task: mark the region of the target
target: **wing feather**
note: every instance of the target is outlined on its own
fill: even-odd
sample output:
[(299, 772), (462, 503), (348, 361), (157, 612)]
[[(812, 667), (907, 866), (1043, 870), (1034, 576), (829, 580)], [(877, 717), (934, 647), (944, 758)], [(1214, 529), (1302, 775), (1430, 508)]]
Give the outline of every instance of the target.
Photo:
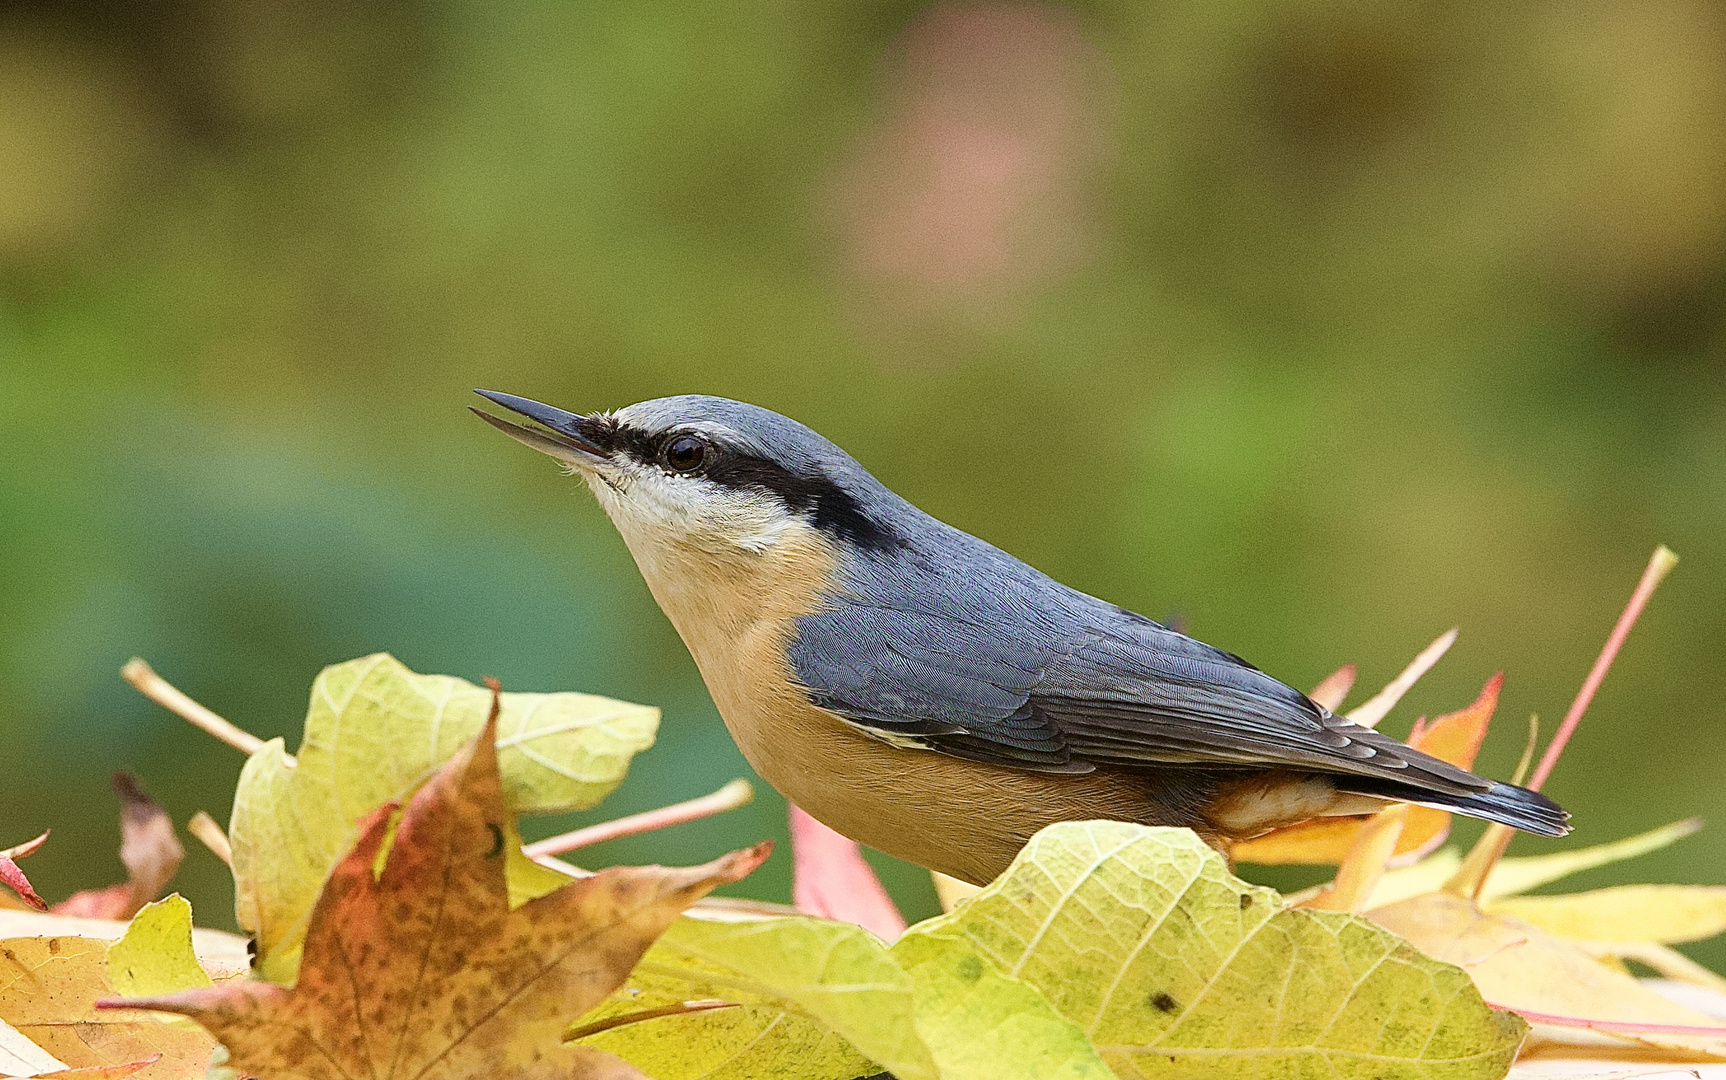
[[(1388, 779), (1462, 796), (1486, 790), (1490, 783), (1336, 716), (1241, 659), (1123, 610), (1060, 587), (1037, 605), (1018, 597), (998, 596), (969, 605), (984, 618), (957, 617), (961, 604), (919, 602), (913, 594), (896, 603), (869, 602), (852, 595), (801, 621), (790, 655), (797, 675), (817, 703), (876, 735), (892, 738), (914, 736), (916, 744), (953, 756), (1035, 771), (1084, 772), (1101, 763), (1131, 766), (1289, 767)], [(1059, 634), (1059, 625), (1084, 627), (1081, 634)]]

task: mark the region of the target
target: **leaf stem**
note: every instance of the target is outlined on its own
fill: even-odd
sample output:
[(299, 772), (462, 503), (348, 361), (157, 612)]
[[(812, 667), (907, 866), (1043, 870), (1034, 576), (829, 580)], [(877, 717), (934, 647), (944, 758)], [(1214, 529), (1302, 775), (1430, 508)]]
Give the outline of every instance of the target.
[[(1659, 584), (1677, 563), (1678, 557), (1662, 544), (1655, 550), (1636, 587), (1529, 782), (1528, 788), (1538, 791), (1549, 776), (1632, 628)], [(1493, 823), (1484, 831), (1455, 874), (1444, 886), (1444, 891), (1478, 900), (1494, 867), (1502, 857), (1515, 831), (1507, 826)]]
[(1677, 563), (1678, 557), (1662, 544), (1653, 554), (1636, 588), (1544, 754), (1527, 786), (1532, 790), (1538, 791), (1552, 772), (1560, 755), (1574, 732), (1626, 639), (1657, 587)]
[(525, 845), (522, 850), (530, 858), (558, 855), (610, 840), (631, 836), (708, 817), (749, 804), (754, 796), (753, 786), (747, 781), (740, 778), (731, 781), (708, 795), (579, 829)]
[[(224, 743), (250, 756), (265, 746), (265, 741), (240, 728), (188, 696), (161, 677), (143, 659), (134, 657), (121, 668), (121, 677), (150, 700), (174, 713)], [(296, 763), (293, 755), (284, 755), (290, 768)]]
[(188, 821), (186, 828), (188, 832), (202, 843), (225, 864), (232, 867), (232, 851), (230, 841), (224, 830), (206, 811), (200, 810)]
[(717, 1009), (739, 1007), (739, 1003), (717, 999), (703, 999), (687, 1001), (667, 1006), (616, 1015), (584, 1025), (572, 1026), (563, 1034), (563, 1041), (568, 1042), (626, 1025), (669, 1016), (689, 1014)]

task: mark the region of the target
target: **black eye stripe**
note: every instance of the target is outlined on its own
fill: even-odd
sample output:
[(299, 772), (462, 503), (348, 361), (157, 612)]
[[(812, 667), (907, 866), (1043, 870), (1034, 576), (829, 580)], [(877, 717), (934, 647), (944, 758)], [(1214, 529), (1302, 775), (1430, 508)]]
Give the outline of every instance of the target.
[[(664, 467), (677, 475), (697, 475), (729, 489), (758, 491), (777, 496), (791, 511), (808, 516), (819, 531), (866, 549), (880, 550), (904, 547), (906, 542), (889, 526), (870, 517), (852, 495), (828, 476), (791, 471), (777, 461), (725, 444), (703, 434), (682, 430), (649, 434), (611, 420), (599, 441), (610, 452), (624, 454), (643, 464)], [(692, 438), (703, 444), (703, 457), (697, 468), (681, 473), (665, 457), (673, 442), (681, 438)]]

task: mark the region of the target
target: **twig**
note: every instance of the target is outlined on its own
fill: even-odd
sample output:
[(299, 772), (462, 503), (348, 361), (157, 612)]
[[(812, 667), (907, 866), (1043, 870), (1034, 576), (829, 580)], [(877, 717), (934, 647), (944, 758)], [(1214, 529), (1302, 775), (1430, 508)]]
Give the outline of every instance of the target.
[(558, 855), (606, 841), (635, 835), (708, 817), (749, 804), (753, 799), (753, 788), (748, 781), (739, 778), (731, 781), (709, 795), (597, 824), (525, 845), (522, 850), (530, 858)]
[[(134, 657), (121, 668), (121, 677), (148, 698), (219, 740), (250, 756), (265, 746), (265, 741), (238, 727), (188, 696), (161, 677), (141, 658)], [(296, 763), (293, 755), (284, 755), (290, 768)]]
[(1623, 644), (1657, 587), (1678, 562), (1678, 556), (1662, 544), (1653, 554), (1636, 589), (1618, 621), (1541, 759), (1528, 785), (1531, 790), (1538, 791), (1549, 776), (1610, 668)]
[(1459, 633), (1458, 629), (1453, 628), (1437, 638), (1411, 661), (1409, 665), (1380, 692), (1348, 713), (1346, 718), (1357, 725), (1371, 728), (1376, 727), (1414, 684), (1441, 659), (1454, 643)]
[(232, 866), (232, 851), (230, 842), (224, 830), (207, 812), (200, 810), (188, 822), (186, 828), (189, 833), (204, 844), (209, 850), (225, 864)]
[(681, 1002), (677, 1004), (617, 1015), (577, 1027), (572, 1025), (562, 1036), (564, 1042), (568, 1042), (626, 1025), (668, 1016), (682, 1015), (724, 1008), (738, 1007), (738, 1003), (717, 999), (704, 999)]
[[(1662, 544), (1654, 552), (1635, 589), (1527, 786), (1537, 792), (1555, 767), (1559, 756), (1575, 730), (1630, 632), (1658, 585), (1677, 563), (1678, 557)], [(1444, 886), (1444, 891), (1478, 900), (1493, 869), (1502, 857), (1515, 832), (1506, 825), (1492, 824), (1484, 831), (1455, 874)]]

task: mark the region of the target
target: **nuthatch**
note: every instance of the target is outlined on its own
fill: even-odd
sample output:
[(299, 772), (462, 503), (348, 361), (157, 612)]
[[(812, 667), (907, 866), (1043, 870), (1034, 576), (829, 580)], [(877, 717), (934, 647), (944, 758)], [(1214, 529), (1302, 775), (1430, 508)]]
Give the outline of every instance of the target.
[(649, 588), (693, 655), (729, 731), (756, 772), (817, 819), (863, 844), (975, 884), (995, 878), (1036, 830), (1055, 822), (1098, 818), (1188, 827), (1218, 846), (1309, 818), (1370, 812), (1387, 799), (1432, 806), (1548, 836), (1567, 834), (1567, 813), (1541, 794), (1474, 775), (1337, 716), (1242, 660), (1130, 611), (1069, 588), (977, 538), (933, 518), (890, 491), (836, 445), (797, 422), (749, 403), (694, 395), (649, 400), (611, 413), (577, 415), (520, 397), (481, 390), (482, 396), (541, 425), (529, 428), (474, 410), (512, 437), (559, 460), (584, 479), (626, 542)]

